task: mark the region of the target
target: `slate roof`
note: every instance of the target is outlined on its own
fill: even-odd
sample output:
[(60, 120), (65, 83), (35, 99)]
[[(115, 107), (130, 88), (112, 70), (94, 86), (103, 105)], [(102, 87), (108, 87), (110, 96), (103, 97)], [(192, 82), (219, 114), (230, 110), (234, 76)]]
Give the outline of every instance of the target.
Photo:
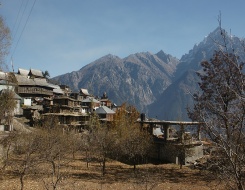
[(87, 92), (89, 91), (86, 89), (81, 88), (80, 91), (82, 94), (87, 95), (91, 95)]
[(31, 69), (30, 70), (29, 75), (33, 75), (37, 77), (44, 77), (42, 71), (41, 70)]
[(102, 106), (97, 109), (94, 111), (98, 114), (115, 114), (115, 112), (106, 106)]
[(15, 75), (18, 85), (27, 86), (39, 86), (48, 87), (54, 89), (54, 87), (48, 83), (46, 79), (44, 78), (38, 78), (30, 79), (25, 76), (19, 75), (20, 74), (15, 74)]
[(21, 100), (22, 99), (19, 95), (14, 92), (14, 99), (18, 99)]
[(96, 99), (92, 97), (88, 97), (81, 102), (86, 102), (84, 103), (89, 102), (99, 103), (101, 102)]
[(63, 96), (64, 92), (60, 87), (59, 85), (55, 85), (55, 84), (48, 83), (49, 86), (53, 88), (53, 92), (56, 94), (62, 94)]
[(0, 80), (6, 80), (7, 78), (7, 73), (0, 71)]
[(29, 72), (30, 71), (25, 69), (19, 68), (18, 70), (18, 74), (25, 76), (28, 76)]

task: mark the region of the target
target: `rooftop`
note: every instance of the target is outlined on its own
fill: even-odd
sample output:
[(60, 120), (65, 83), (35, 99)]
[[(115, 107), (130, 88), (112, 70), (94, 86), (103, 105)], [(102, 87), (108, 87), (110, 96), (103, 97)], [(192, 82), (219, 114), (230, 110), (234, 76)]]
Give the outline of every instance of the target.
[(106, 106), (102, 106), (100, 107), (94, 111), (98, 114), (115, 114), (115, 112), (107, 107)]

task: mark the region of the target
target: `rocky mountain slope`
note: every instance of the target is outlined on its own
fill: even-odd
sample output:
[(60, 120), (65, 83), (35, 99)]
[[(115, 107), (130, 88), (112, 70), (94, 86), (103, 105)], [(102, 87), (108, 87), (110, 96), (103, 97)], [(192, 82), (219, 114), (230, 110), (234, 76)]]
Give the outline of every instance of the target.
[(185, 72), (184, 73), (184, 74), (175, 81), (162, 93), (154, 103), (148, 106), (148, 111), (149, 109), (148, 115), (149, 117), (154, 118), (169, 120), (188, 120), (187, 113), (187, 107), (192, 107), (193, 103), (193, 93), (196, 92), (199, 87), (197, 82), (198, 78), (195, 71), (193, 70), (189, 70)]
[[(203, 41), (196, 45), (186, 54), (179, 60), (172, 56), (161, 51), (155, 54), (149, 52), (137, 53), (122, 59), (116, 56), (111, 55), (107, 55), (89, 64), (77, 71), (75, 71), (52, 78), (62, 84), (68, 84), (75, 92), (82, 88), (87, 88), (92, 94), (101, 96), (105, 91), (110, 99), (119, 105), (124, 102), (135, 105), (140, 112), (144, 112), (151, 117), (156, 117), (160, 119), (173, 120), (188, 120), (186, 108), (193, 106), (192, 96), (198, 89), (196, 71), (201, 70), (200, 63), (204, 60), (210, 60), (215, 50), (225, 48), (222, 46), (223, 40), (221, 37), (221, 32), (218, 27), (206, 37)], [(236, 54), (240, 55), (241, 59), (245, 60), (244, 48), (242, 46), (242, 39), (234, 36), (228, 36), (227, 41), (229, 47), (232, 47), (231, 51), (234, 50)]]
[[(190, 50), (188, 54), (183, 55), (176, 69), (174, 82), (162, 93), (154, 103), (148, 106), (149, 113), (152, 117), (157, 116), (161, 119), (172, 120), (188, 120), (187, 111), (187, 107), (193, 107), (193, 102), (192, 95), (199, 90), (198, 83), (199, 78), (197, 77), (196, 72), (201, 70), (201, 62), (205, 60), (210, 60), (212, 57), (215, 51), (226, 48), (224, 46), (224, 39), (220, 36), (221, 32), (219, 28), (218, 28), (205, 37), (203, 41), (198, 44), (194, 45), (193, 49)], [(245, 54), (243, 45), (243, 39), (233, 36), (229, 36), (227, 33), (226, 39), (228, 51), (233, 52), (240, 57), (241, 61), (245, 61)]]
[(60, 82), (58, 83), (69, 85), (74, 91), (78, 91), (81, 88), (87, 88), (91, 94), (101, 96), (105, 91), (109, 98), (119, 105), (125, 102), (135, 105), (139, 111), (143, 111), (146, 112), (147, 106), (155, 101), (172, 82), (179, 60), (161, 51), (155, 54), (148, 52), (132, 54), (127, 57), (122, 59), (116, 56), (111, 55), (107, 55), (87, 65), (79, 70), (52, 78), (55, 80)]

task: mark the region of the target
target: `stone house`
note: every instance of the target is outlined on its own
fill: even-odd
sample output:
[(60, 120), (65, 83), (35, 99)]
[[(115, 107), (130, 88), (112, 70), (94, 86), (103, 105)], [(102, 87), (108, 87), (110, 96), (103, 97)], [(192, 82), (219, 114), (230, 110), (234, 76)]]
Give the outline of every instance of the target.
[(86, 110), (86, 113), (90, 113), (94, 111), (98, 108), (100, 107), (101, 103), (101, 102), (93, 97), (87, 97), (86, 99), (82, 100), (82, 108)]
[(105, 106), (102, 106), (98, 108), (95, 110), (95, 112), (99, 117), (101, 121), (113, 121), (113, 116), (115, 113), (114, 111), (109, 108)]

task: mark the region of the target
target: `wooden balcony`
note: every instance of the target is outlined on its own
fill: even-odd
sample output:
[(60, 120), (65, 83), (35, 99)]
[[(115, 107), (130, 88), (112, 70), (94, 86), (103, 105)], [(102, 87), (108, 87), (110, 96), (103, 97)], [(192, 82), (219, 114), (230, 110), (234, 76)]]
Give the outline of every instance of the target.
[(43, 88), (37, 87), (20, 87), (16, 88), (17, 93), (20, 94), (24, 94), (28, 95), (26, 94), (35, 95), (46, 95), (51, 96), (53, 95), (53, 91)]

